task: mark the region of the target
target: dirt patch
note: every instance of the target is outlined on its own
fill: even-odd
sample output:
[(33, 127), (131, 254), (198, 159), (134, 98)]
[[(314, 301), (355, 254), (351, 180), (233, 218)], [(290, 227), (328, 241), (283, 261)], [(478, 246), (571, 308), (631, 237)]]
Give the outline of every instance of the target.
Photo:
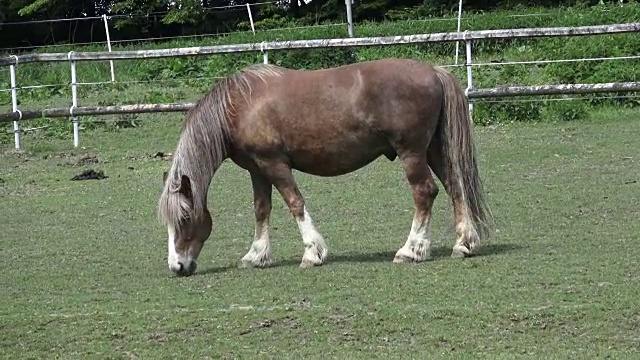
[(270, 328), (273, 324), (273, 320), (265, 319), (267, 320), (262, 320), (255, 323), (251, 325), (248, 329), (243, 330), (238, 334), (242, 335), (246, 335), (255, 331), (266, 328)]
[(32, 156), (33, 155), (29, 152), (25, 150), (19, 149), (8, 149), (3, 152), (3, 155), (8, 156), (12, 156), (18, 158), (27, 158)]
[(73, 157), (77, 156), (74, 152), (64, 153), (66, 152), (61, 152), (59, 153), (50, 153), (42, 156), (43, 161), (44, 160), (57, 159), (64, 159)]
[(352, 320), (357, 315), (353, 314), (328, 314), (327, 316), (327, 320), (335, 326), (344, 326), (350, 323)]
[(309, 300), (303, 297), (301, 297), (293, 299), (293, 304), (297, 306), (298, 307), (306, 308), (310, 308), (313, 306)]
[(35, 180), (31, 180), (23, 184), (17, 184), (11, 183), (7, 184), (3, 182), (0, 183), (0, 196), (13, 197), (30, 197), (35, 196), (43, 192), (44, 188), (36, 184)]
[(330, 341), (337, 343), (349, 343), (353, 344), (358, 342), (358, 338), (355, 333), (351, 330), (347, 330), (337, 333), (333, 333), (330, 337)]
[(261, 320), (251, 325), (247, 329), (243, 330), (238, 334), (242, 335), (246, 335), (260, 330), (277, 326), (277, 327), (288, 330), (295, 329), (300, 326), (299, 319), (292, 316), (285, 316), (285, 317), (274, 320), (269, 319)]
[(448, 339), (443, 336), (439, 336), (435, 341), (435, 345), (438, 347), (451, 352), (456, 350), (456, 349), (452, 342)]
[(155, 152), (157, 153), (151, 155), (152, 157), (152, 158), (164, 160), (170, 160), (172, 157), (172, 153), (159, 152)]
[(160, 342), (166, 342), (168, 339), (168, 337), (166, 333), (160, 332), (155, 332), (148, 335), (147, 340), (151, 341)]
[(87, 154), (74, 161), (69, 163), (73, 166), (84, 166), (92, 164), (98, 164), (101, 162), (98, 158), (97, 156)]
[(104, 162), (97, 156), (93, 154), (77, 154), (74, 152), (64, 152), (60, 153), (55, 153), (49, 154), (42, 156), (42, 160), (51, 160), (55, 159), (59, 160), (57, 166), (74, 167), (79, 167), (83, 166), (99, 164)]
[(335, 329), (330, 336), (330, 342), (337, 343), (355, 343), (358, 341), (358, 337), (354, 329), (353, 322), (356, 317), (356, 314), (348, 312), (343, 312), (335, 310), (325, 316), (325, 322), (329, 323)]
[(88, 169), (79, 174), (74, 176), (71, 180), (75, 181), (84, 180), (99, 180), (106, 179), (109, 177), (105, 175), (104, 176), (104, 172), (100, 170), (101, 171), (96, 171), (92, 169)]
[(136, 161), (157, 160), (164, 161), (171, 160), (173, 155), (172, 153), (165, 152), (157, 152), (150, 154), (146, 154), (142, 155), (142, 154), (127, 155), (122, 157), (122, 160), (129, 161)]

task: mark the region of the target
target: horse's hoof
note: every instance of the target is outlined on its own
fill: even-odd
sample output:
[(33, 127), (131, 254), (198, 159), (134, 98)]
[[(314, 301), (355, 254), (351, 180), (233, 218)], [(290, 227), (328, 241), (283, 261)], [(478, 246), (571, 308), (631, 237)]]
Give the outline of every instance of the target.
[(393, 263), (408, 263), (413, 262), (415, 261), (411, 258), (403, 255), (397, 254), (396, 254), (394, 258)]
[(464, 243), (458, 245), (454, 246), (451, 256), (452, 258), (457, 259), (461, 258), (472, 257), (475, 255), (471, 249)]
[(274, 260), (272, 258), (268, 257), (261, 257), (263, 258), (255, 259), (244, 259), (246, 258), (241, 259), (239, 264), (238, 267), (241, 268), (264, 268), (268, 267), (273, 264)]
[(238, 265), (238, 268), (242, 269), (246, 269), (255, 267), (252, 262), (248, 261), (245, 261), (241, 260)]
[(417, 263), (430, 260), (431, 258), (429, 251), (424, 251), (419, 254), (416, 254), (412, 252), (404, 250), (405, 249), (400, 249), (395, 255), (393, 263)]
[(300, 264), (299, 268), (310, 268), (319, 266), (323, 265), (323, 263), (319, 261), (316, 262), (314, 261), (303, 260)]
[(324, 247), (318, 247), (314, 251), (308, 249), (305, 253), (300, 264), (300, 268), (309, 268), (323, 265), (326, 261), (328, 250)]
[(312, 258), (314, 259), (303, 258), (300, 264), (300, 268), (310, 268), (319, 266), (323, 265), (326, 261), (326, 257), (320, 257)]

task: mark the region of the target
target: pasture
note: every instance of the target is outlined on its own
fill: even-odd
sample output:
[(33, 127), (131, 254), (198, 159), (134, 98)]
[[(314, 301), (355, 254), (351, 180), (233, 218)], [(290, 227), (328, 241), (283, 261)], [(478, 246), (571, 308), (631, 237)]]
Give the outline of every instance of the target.
[[(156, 206), (170, 158), (154, 157), (157, 152), (174, 152), (181, 115), (140, 116), (148, 120), (138, 128), (117, 131), (89, 130), (81, 132), (81, 149), (71, 150), (71, 133), (67, 139), (40, 139), (35, 135), (23, 137), (25, 152), (14, 153), (11, 143), (2, 145), (0, 157), (0, 232), (2, 261), (0, 311), (1, 354), (3, 358), (433, 358), (445, 357), (502, 358), (518, 356), (568, 358), (637, 357), (640, 347), (639, 253), (640, 227), (640, 113), (628, 110), (594, 112), (586, 121), (532, 124), (520, 123), (476, 128), (481, 172), (496, 221), (496, 232), (476, 257), (462, 260), (449, 258), (455, 237), (449, 200), (441, 185), (431, 229), (433, 261), (417, 264), (392, 264), (393, 256), (406, 239), (413, 214), (413, 202), (400, 164), (383, 158), (354, 173), (336, 178), (321, 178), (295, 173), (312, 215), (329, 246), (329, 263), (313, 269), (298, 269), (303, 250), (299, 232), (282, 199), (275, 192), (271, 232), (276, 264), (268, 269), (237, 269), (237, 264), (251, 243), (254, 229), (251, 186), (248, 174), (227, 161), (215, 176), (208, 198), (214, 221), (213, 233), (202, 251), (195, 276), (178, 278), (166, 267), (166, 230), (156, 220)], [(70, 181), (85, 169), (102, 170), (108, 178), (101, 180)]]

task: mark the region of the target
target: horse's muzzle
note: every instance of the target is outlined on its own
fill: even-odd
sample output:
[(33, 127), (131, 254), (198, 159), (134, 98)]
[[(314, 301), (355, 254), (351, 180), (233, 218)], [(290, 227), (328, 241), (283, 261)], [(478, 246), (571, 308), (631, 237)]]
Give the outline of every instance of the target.
[(178, 261), (177, 266), (172, 266), (170, 267), (173, 272), (178, 276), (183, 277), (192, 275), (196, 270), (197, 266), (196, 261), (192, 261), (188, 264), (184, 264), (183, 262), (179, 262)]

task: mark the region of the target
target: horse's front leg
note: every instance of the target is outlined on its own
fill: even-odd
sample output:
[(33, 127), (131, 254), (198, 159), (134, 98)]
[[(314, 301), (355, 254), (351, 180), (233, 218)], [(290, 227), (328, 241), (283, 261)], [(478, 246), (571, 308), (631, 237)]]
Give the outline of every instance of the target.
[(272, 184), (262, 175), (251, 172), (251, 178), (254, 196), (255, 228), (254, 239), (250, 249), (241, 260), (240, 267), (267, 267), (273, 263), (273, 258), (268, 231), (270, 214), (272, 209)]
[(291, 168), (287, 164), (277, 161), (265, 163), (261, 168), (282, 196), (290, 211), (297, 223), (302, 239), (303, 244), (305, 248), (300, 267), (307, 268), (324, 264), (327, 258), (328, 250), (326, 243), (323, 237), (317, 229), (305, 205), (305, 202), (294, 179)]

